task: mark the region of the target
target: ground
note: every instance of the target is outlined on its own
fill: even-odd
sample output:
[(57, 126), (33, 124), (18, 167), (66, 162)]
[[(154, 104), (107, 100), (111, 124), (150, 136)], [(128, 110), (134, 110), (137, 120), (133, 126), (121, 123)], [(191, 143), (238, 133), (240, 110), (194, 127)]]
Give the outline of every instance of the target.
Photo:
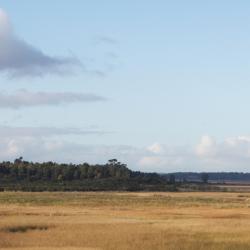
[(69, 193), (50, 193), (46, 192), (40, 193), (2, 192), (0, 196), (0, 249), (5, 250), (54, 250), (58, 249), (69, 250), (92, 250), (96, 249), (111, 250), (133, 250), (200, 249), (250, 249), (250, 193), (152, 193), (121, 193), (113, 192), (81, 193), (77, 192)]

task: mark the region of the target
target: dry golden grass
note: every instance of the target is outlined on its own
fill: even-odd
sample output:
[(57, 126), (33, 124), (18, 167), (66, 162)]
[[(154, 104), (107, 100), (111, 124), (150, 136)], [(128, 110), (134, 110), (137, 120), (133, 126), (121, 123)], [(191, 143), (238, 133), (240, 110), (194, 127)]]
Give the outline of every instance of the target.
[(0, 193), (0, 249), (7, 250), (54, 250), (58, 249), (69, 250), (125, 250), (129, 249), (133, 250), (198, 249), (250, 249), (250, 193), (117, 193), (113, 192), (107, 193), (27, 193), (18, 192), (7, 193)]

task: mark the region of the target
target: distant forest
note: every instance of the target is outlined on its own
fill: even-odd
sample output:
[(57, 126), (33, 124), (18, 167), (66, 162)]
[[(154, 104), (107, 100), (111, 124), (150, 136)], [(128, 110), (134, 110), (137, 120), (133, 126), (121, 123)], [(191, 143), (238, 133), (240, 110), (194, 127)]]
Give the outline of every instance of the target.
[(170, 175), (174, 175), (175, 177), (176, 182), (200, 182), (219, 183), (223, 184), (224, 183), (250, 183), (250, 173), (236, 172), (209, 172), (205, 173), (189, 172), (175, 172), (177, 173), (166, 174), (162, 174), (162, 177), (164, 177), (168, 179)]
[(189, 190), (210, 191), (216, 191), (220, 190), (213, 184), (224, 183), (250, 183), (250, 173), (200, 173), (186, 172), (188, 173), (179, 172), (168, 174), (146, 173), (138, 171), (132, 171), (124, 164), (115, 159), (111, 159), (105, 164), (101, 164), (91, 165), (87, 163), (79, 164), (61, 164), (52, 162), (37, 163), (26, 161), (21, 157), (12, 162), (8, 161), (0, 162), (0, 191), (176, 191), (180, 190), (185, 191)]
[(175, 190), (175, 186), (157, 173), (145, 173), (128, 169), (126, 165), (121, 163), (115, 159), (109, 160), (107, 164), (101, 165), (91, 165), (87, 163), (79, 164), (60, 164), (53, 162), (35, 163), (26, 161), (21, 157), (12, 162), (4, 162), (0, 163), (0, 191), (10, 190), (15, 191), (21, 190), (24, 191), (97, 191), (114, 190), (121, 191), (160, 190), (173, 191)]

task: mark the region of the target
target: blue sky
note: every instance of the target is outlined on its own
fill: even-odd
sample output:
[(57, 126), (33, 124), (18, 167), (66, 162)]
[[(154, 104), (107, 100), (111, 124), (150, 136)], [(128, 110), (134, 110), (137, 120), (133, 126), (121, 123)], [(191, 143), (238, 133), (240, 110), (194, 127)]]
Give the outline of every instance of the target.
[(249, 15), (250, 5), (249, 1), (210, 1), (205, 3), (200, 1), (94, 1), (34, 1), (28, 0), (18, 1), (1, 1), (0, 30), (1, 36), (1, 26), (4, 39), (0, 40), (0, 133), (3, 145), (0, 149), (0, 159), (12, 159), (20, 155), (29, 160), (52, 160), (72, 162), (104, 162), (110, 158), (118, 158), (128, 164), (130, 168), (148, 171), (204, 171), (208, 170), (229, 171), (249, 171), (250, 154), (249, 81), (250, 51)]

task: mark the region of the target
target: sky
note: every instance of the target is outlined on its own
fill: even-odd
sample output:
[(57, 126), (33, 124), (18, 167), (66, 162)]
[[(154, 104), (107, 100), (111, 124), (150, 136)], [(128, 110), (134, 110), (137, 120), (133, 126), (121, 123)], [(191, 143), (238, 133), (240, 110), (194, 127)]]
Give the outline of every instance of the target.
[(161, 0), (151, 1), (80, 0), (68, 1), (64, 0), (22, 1), (2, 0), (0, 7), (0, 160), (13, 160), (22, 155), (25, 160), (42, 161), (105, 163), (108, 159), (116, 158), (125, 163), (133, 170), (160, 172), (193, 171), (250, 171), (250, 70), (250, 15), (250, 2), (246, 0), (176, 1)]

